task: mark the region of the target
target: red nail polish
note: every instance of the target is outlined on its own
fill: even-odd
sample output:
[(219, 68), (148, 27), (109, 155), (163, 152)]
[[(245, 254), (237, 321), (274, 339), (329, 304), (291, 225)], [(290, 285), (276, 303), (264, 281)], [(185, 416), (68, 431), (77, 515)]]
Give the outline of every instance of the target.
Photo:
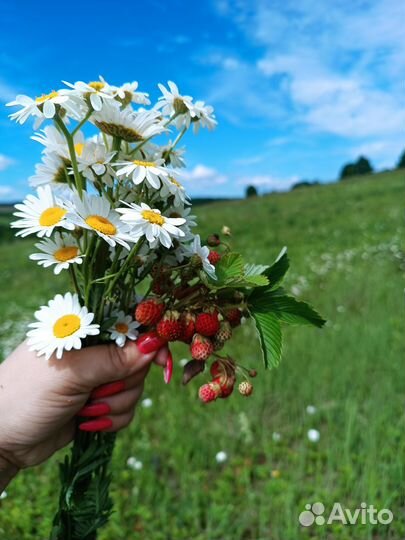
[(160, 337), (156, 332), (152, 331), (146, 333), (139, 337), (136, 343), (139, 350), (142, 354), (147, 354), (155, 352), (167, 343), (167, 342)]
[(98, 419), (85, 422), (84, 422), (79, 425), (79, 429), (83, 431), (93, 432), (100, 431), (111, 428), (112, 426), (112, 420), (109, 418), (100, 418)]
[(107, 415), (111, 412), (111, 408), (109, 404), (101, 402), (99, 403), (91, 403), (83, 407), (77, 414), (77, 416), (91, 417), (95, 417)]
[(125, 383), (122, 379), (111, 383), (108, 383), (98, 387), (91, 392), (90, 397), (95, 399), (107, 397), (113, 395), (122, 391), (125, 389)]
[(164, 368), (164, 380), (166, 384), (169, 384), (171, 380), (172, 376), (173, 368), (173, 360), (172, 355), (170, 350), (169, 349), (166, 364)]

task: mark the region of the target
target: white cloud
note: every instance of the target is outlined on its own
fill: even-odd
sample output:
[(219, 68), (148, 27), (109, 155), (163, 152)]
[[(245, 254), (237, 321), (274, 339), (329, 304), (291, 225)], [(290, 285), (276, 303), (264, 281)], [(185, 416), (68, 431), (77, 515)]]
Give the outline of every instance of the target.
[(0, 171), (7, 169), (10, 166), (15, 162), (13, 159), (5, 155), (1, 154), (0, 155)]
[(290, 189), (293, 185), (299, 181), (298, 176), (292, 176), (288, 178), (279, 178), (269, 175), (256, 175), (242, 178), (237, 181), (239, 185), (247, 186), (252, 185), (258, 188), (261, 188), (267, 191), (286, 191)]
[(15, 193), (14, 189), (10, 186), (4, 185), (0, 185), (0, 198), (8, 198), (13, 197)]
[(18, 92), (11, 87), (7, 84), (1, 81), (0, 82), (0, 102), (6, 103), (14, 99), (15, 99), (15, 97)]
[(198, 164), (190, 170), (181, 173), (182, 181), (185, 182), (190, 183), (190, 187), (195, 188), (199, 187), (204, 188), (216, 185), (220, 185), (225, 183), (228, 181), (228, 177), (218, 171), (214, 168), (207, 166), (203, 164)]

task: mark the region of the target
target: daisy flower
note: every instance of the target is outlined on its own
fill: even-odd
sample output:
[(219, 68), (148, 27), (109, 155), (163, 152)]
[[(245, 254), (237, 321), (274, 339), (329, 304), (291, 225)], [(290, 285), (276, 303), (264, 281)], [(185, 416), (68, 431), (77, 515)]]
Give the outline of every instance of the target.
[(162, 93), (162, 96), (160, 97), (156, 106), (159, 110), (161, 107), (163, 115), (171, 116), (177, 113), (181, 115), (193, 113), (193, 98), (190, 96), (185, 96), (181, 95), (177, 86), (173, 81), (168, 81), (168, 85), (169, 89), (166, 89), (164, 85), (158, 83), (158, 87)]
[(70, 221), (80, 227), (93, 231), (107, 242), (113, 248), (117, 243), (129, 250), (128, 241), (135, 241), (128, 235), (129, 227), (120, 222), (120, 216), (112, 209), (108, 200), (101, 196), (89, 195), (84, 192), (82, 201), (77, 195), (74, 199), (68, 215)]
[(136, 330), (140, 325), (137, 321), (133, 320), (133, 318), (129, 315), (125, 315), (124, 311), (120, 311), (116, 313), (113, 313), (112, 317), (116, 317), (116, 321), (108, 330), (111, 334), (111, 338), (119, 347), (123, 347), (125, 343), (127, 338), (134, 341), (137, 337), (139, 332)]
[(36, 187), (48, 184), (56, 185), (67, 184), (67, 174), (69, 174), (67, 167), (70, 163), (69, 159), (60, 157), (57, 153), (45, 153), (42, 158), (42, 162), (35, 165), (35, 175), (32, 175), (29, 179), (29, 183), (32, 187)]
[(185, 189), (182, 184), (173, 177), (169, 175), (168, 177), (162, 180), (162, 188), (160, 191), (160, 195), (164, 201), (171, 196), (175, 197), (173, 203), (175, 207), (184, 206), (187, 202), (187, 195)]
[(206, 104), (202, 101), (196, 101), (193, 105), (194, 116), (192, 120), (194, 133), (198, 133), (200, 126), (207, 129), (212, 130), (217, 126), (217, 122), (214, 114), (214, 110), (212, 106)]
[(39, 187), (37, 191), (37, 196), (30, 194), (25, 199), (22, 204), (14, 205), (18, 211), (13, 214), (20, 219), (11, 223), (11, 227), (22, 229), (15, 234), (18, 236), (26, 237), (30, 234), (36, 234), (40, 237), (46, 236), (50, 237), (56, 227), (61, 227), (70, 230), (74, 230), (74, 224), (67, 219), (67, 210), (64, 206), (53, 194), (49, 185), (44, 187)]
[(121, 220), (131, 225), (131, 230), (135, 236), (141, 237), (145, 235), (148, 242), (153, 246), (160, 242), (164, 247), (169, 248), (172, 246), (172, 238), (183, 237), (185, 233), (178, 227), (186, 222), (184, 218), (170, 218), (162, 215), (159, 209), (151, 209), (147, 204), (143, 203), (140, 205), (127, 203), (128, 208), (118, 208), (116, 211), (122, 213)]
[(193, 241), (191, 245), (186, 247), (184, 252), (186, 256), (190, 258), (193, 256), (197, 255), (200, 257), (203, 269), (211, 278), (216, 279), (215, 271), (215, 267), (209, 262), (208, 257), (210, 251), (208, 247), (201, 245), (201, 240), (199, 235), (195, 235)]
[(167, 216), (171, 218), (182, 218), (186, 221), (180, 228), (184, 231), (185, 235), (182, 239), (183, 244), (184, 243), (190, 240), (194, 239), (194, 235), (190, 230), (197, 225), (196, 221), (196, 216), (191, 215), (192, 208), (190, 207), (179, 206), (169, 208), (166, 212)]
[[(50, 125), (31, 136), (31, 139), (36, 141), (44, 146), (44, 152), (47, 154), (56, 154), (65, 159), (70, 161), (70, 155), (65, 136), (54, 126)], [(80, 148), (84, 141), (84, 134), (80, 131), (74, 134), (74, 138), (75, 148)]]
[(126, 175), (127, 177), (131, 177), (134, 184), (138, 185), (144, 181), (146, 181), (152, 188), (159, 189), (161, 185), (161, 180), (168, 176), (168, 170), (163, 166), (164, 162), (163, 158), (154, 161), (138, 160), (134, 160), (130, 162), (124, 162), (116, 163), (117, 166), (122, 168), (117, 169), (116, 174), (118, 176)]
[(123, 105), (127, 105), (132, 102), (137, 104), (150, 105), (149, 94), (142, 92), (137, 92), (138, 85), (138, 81), (134, 81), (125, 83), (119, 87), (115, 86), (110, 86), (115, 98), (119, 98)]
[(108, 172), (112, 172), (108, 165), (116, 152), (108, 152), (104, 145), (98, 142), (90, 141), (80, 146), (75, 144), (79, 171), (83, 174), (84, 177), (92, 181), (96, 180), (97, 176), (103, 176)]
[(71, 234), (67, 234), (62, 237), (62, 235), (58, 235), (53, 239), (47, 239), (35, 244), (35, 247), (41, 251), (40, 253), (35, 253), (30, 255), (29, 259), (38, 261), (38, 264), (46, 268), (55, 265), (54, 272), (57, 276), (63, 269), (68, 269), (70, 264), (81, 264), (83, 260), (83, 256), (80, 252), (80, 249), (77, 241)]
[(65, 81), (62, 82), (73, 90), (70, 92), (79, 97), (84, 99), (88, 98), (94, 111), (100, 111), (102, 108), (104, 100), (109, 100), (113, 98), (111, 94), (110, 87), (101, 76), (99, 81), (94, 81), (87, 83), (82, 81), (78, 81), (73, 84)]
[(59, 294), (49, 301), (48, 306), (42, 306), (35, 314), (37, 321), (28, 325), (32, 329), (28, 331), (27, 335), (29, 348), (36, 351), (38, 356), (44, 355), (47, 361), (56, 350), (56, 359), (62, 359), (63, 350), (80, 349), (82, 345), (82, 339), (89, 335), (99, 335), (99, 324), (91, 324), (94, 318), (94, 313), (89, 313), (87, 307), (81, 307), (79, 301), (77, 293), (73, 295), (69, 292), (63, 296)]
[(38, 127), (46, 117), (49, 119), (54, 117), (58, 106), (62, 105), (69, 100), (69, 97), (61, 92), (53, 91), (48, 94), (44, 94), (33, 99), (25, 95), (18, 95), (15, 100), (5, 104), (8, 106), (19, 106), (22, 108), (9, 116), (11, 119), (16, 121), (21, 124), (25, 123), (30, 116), (38, 117), (35, 126)]
[(160, 114), (156, 111), (144, 111), (136, 113), (130, 108), (121, 109), (119, 105), (115, 100), (111, 102), (105, 102), (101, 110), (92, 116), (91, 121), (103, 132), (109, 135), (119, 137), (128, 142), (139, 142), (165, 131), (165, 128), (161, 122)]

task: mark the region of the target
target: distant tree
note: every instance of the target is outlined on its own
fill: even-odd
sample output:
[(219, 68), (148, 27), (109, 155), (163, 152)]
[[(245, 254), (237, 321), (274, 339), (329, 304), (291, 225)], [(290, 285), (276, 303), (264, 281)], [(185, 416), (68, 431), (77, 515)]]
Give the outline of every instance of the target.
[(310, 187), (314, 186), (319, 185), (320, 182), (316, 180), (312, 181), (307, 180), (303, 180), (299, 182), (298, 182), (293, 185), (291, 189), (293, 190), (306, 187)]
[(399, 159), (397, 166), (397, 168), (405, 168), (405, 150), (404, 150)]
[(249, 185), (246, 190), (246, 198), (254, 197), (258, 195), (258, 193), (256, 187), (252, 185)]
[(352, 176), (369, 174), (373, 172), (373, 169), (368, 159), (363, 156), (360, 156), (357, 161), (353, 163), (349, 163), (343, 166), (340, 175), (340, 179), (343, 179)]

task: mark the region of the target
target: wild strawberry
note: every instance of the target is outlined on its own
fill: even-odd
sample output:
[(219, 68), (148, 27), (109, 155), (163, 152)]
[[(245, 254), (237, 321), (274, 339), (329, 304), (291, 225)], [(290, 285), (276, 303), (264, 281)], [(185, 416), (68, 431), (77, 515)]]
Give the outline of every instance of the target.
[(240, 383), (238, 389), (240, 394), (244, 396), (249, 396), (252, 394), (253, 390), (253, 386), (250, 382), (246, 381), (244, 381)]
[(234, 389), (235, 381), (235, 377), (232, 377), (228, 378), (225, 384), (221, 385), (221, 393), (220, 398), (224, 399), (230, 396), (232, 393)]
[(214, 348), (212, 343), (210, 339), (199, 334), (194, 334), (190, 348), (193, 359), (203, 361), (207, 360), (213, 352)]
[(215, 335), (215, 340), (217, 340), (224, 343), (230, 339), (232, 335), (232, 329), (230, 323), (227, 321), (221, 321), (219, 329)]
[(213, 265), (215, 266), (220, 260), (221, 258), (221, 254), (216, 251), (212, 250), (209, 253), (208, 258), (209, 262)]
[(195, 332), (195, 315), (187, 310), (186, 312), (182, 313), (181, 317), (181, 321), (183, 326), (183, 333), (182, 340), (186, 343), (190, 343)]
[(249, 372), (249, 376), (253, 378), (257, 376), (257, 371), (253, 369), (250, 369)]
[(162, 319), (158, 323), (156, 327), (157, 332), (159, 336), (168, 341), (175, 341), (181, 339), (183, 335), (183, 323), (179, 320), (180, 314), (176, 311), (166, 311)]
[(216, 338), (216, 336), (214, 336), (214, 338), (212, 340), (214, 348), (214, 351), (218, 351), (222, 350), (225, 344), (225, 342)]
[(196, 319), (196, 332), (204, 336), (210, 337), (215, 335), (219, 329), (220, 325), (218, 317), (218, 313), (216, 312), (208, 313), (210, 312), (205, 312), (199, 314)]
[(145, 326), (154, 325), (160, 320), (163, 314), (165, 307), (164, 302), (154, 298), (150, 298), (152, 299), (145, 300), (138, 304), (135, 311), (135, 319), (140, 323)]
[(241, 320), (242, 314), (242, 312), (237, 308), (233, 308), (226, 312), (225, 316), (230, 323), (232, 327), (235, 327), (239, 325)]
[(202, 402), (207, 403), (213, 401), (215, 401), (219, 396), (221, 392), (220, 386), (214, 382), (210, 382), (201, 386), (199, 390), (199, 397)]
[(215, 378), (224, 376), (226, 373), (226, 371), (224, 363), (217, 360), (211, 364), (210, 371), (211, 375)]
[(212, 234), (207, 238), (207, 242), (208, 246), (213, 247), (219, 246), (222, 243), (218, 234)]

